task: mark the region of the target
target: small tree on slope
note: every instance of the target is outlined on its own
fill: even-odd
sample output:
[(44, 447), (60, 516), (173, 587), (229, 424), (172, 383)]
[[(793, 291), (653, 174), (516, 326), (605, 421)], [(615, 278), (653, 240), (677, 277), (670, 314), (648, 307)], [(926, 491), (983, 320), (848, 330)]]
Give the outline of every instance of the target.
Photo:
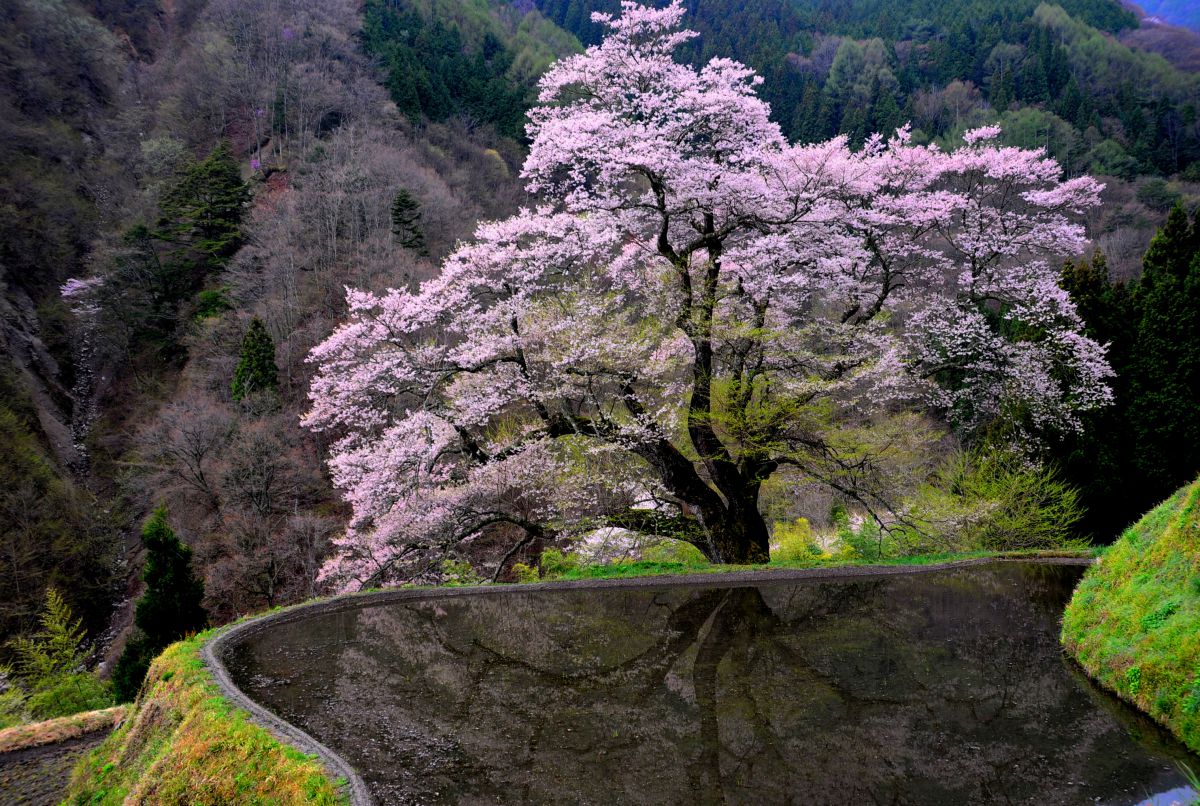
[(207, 616), (201, 604), (204, 593), (203, 584), (195, 575), (191, 566), (192, 550), (180, 541), (168, 524), (166, 508), (159, 507), (145, 525), (141, 536), (147, 552), (143, 574), (146, 590), (136, 604), (134, 633), (118, 661), (113, 674), (114, 693), (118, 701), (130, 701), (135, 698), (153, 658), (174, 641), (203, 629), (207, 624)]
[(876, 510), (888, 508), (885, 495), (863, 484), (871, 458), (839, 452), (828, 437), (838, 425), (902, 404), (930, 404), (967, 434), (1005, 417), (1029, 432), (1077, 425), (1077, 412), (1107, 401), (1103, 348), (1079, 333), (1080, 319), (1056, 280), (1060, 255), (1079, 253), (1085, 238), (1072, 216), (1097, 204), (1101, 186), (1089, 177), (1060, 181), (1060, 167), (1042, 153), (995, 146), (996, 128), (968, 132), (966, 145), (950, 153), (911, 145), (904, 130), (851, 152), (844, 138), (809, 147), (787, 144), (754, 90), (759, 78), (741, 64), (719, 58), (698, 69), (673, 61), (672, 51), (695, 34), (678, 29), (684, 8), (677, 2), (658, 10), (625, 2), (621, 17), (597, 16), (610, 30), (603, 43), (553, 65), (541, 80), (524, 177), (539, 201), (508, 220), (483, 225), (419, 291), (349, 292), (350, 319), (311, 354), (319, 365), (306, 424), (341, 435), (329, 464), (354, 514), (326, 574), (347, 587), (402, 578), (401, 566), (506, 521), (533, 538), (610, 525), (684, 539), (718, 562), (766, 561), (769, 533), (757, 505), (762, 482), (782, 468), (796, 468)]
[(392, 231), (402, 247), (414, 250), (419, 254), (424, 255), (428, 254), (424, 232), (421, 226), (421, 217), (420, 204), (407, 189), (401, 188), (395, 196), (391, 207)]
[(278, 374), (275, 345), (264, 324), (258, 317), (254, 317), (251, 321), (246, 333), (242, 340), (240, 353), (231, 387), (233, 399), (239, 401), (251, 393), (276, 389), (278, 382)]

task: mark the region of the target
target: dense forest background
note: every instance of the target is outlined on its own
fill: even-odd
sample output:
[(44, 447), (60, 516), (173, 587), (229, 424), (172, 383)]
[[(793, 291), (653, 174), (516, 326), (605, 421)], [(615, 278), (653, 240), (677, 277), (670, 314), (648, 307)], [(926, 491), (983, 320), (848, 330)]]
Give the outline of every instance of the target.
[[(50, 585), (59, 587), (100, 647), (115, 647), (130, 623), (141, 563), (140, 523), (158, 504), (193, 551), (213, 621), (314, 595), (320, 563), (346, 515), (323, 470), (323, 443), (298, 425), (312, 368), (304, 358), (344, 315), (344, 286), (378, 289), (420, 281), (478, 220), (507, 215), (522, 201), (523, 126), (537, 77), (552, 60), (598, 40), (590, 12), (616, 9), (608, 0), (178, 0), (12, 0), (0, 13), (0, 432), (0, 638), (29, 628)], [(843, 133), (853, 142), (910, 122), (917, 140), (953, 146), (968, 128), (998, 121), (1011, 145), (1045, 147), (1071, 174), (1094, 173), (1107, 182), (1106, 203), (1087, 223), (1096, 250), (1064, 275), (1093, 333), (1114, 344), (1118, 404), (1046, 456), (1091, 504), (1083, 529), (1102, 541), (1197, 470), (1200, 368), (1163, 376), (1163, 367), (1194, 365), (1200, 336), (1180, 323), (1200, 321), (1196, 228), (1187, 215), (1200, 195), (1200, 34), (1149, 22), (1114, 0), (1067, 0), (1055, 5), (1024, 0), (697, 0), (688, 23), (702, 33), (683, 54), (692, 61), (728, 54), (760, 70), (775, 117), (790, 138), (812, 142)], [(774, 502), (783, 517), (830, 518), (836, 503), (828, 490)], [(1142, 254), (1173, 215), (1145, 266)], [(502, 530), (476, 548), (506, 545)]]

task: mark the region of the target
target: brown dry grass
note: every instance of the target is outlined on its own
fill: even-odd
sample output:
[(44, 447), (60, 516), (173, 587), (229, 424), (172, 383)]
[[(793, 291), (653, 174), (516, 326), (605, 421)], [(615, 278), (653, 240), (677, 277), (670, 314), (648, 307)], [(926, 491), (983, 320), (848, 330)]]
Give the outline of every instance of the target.
[(0, 731), (0, 753), (66, 741), (102, 729), (111, 729), (121, 722), (127, 711), (127, 706), (122, 705), (104, 709), (80, 713), (50, 720), (11, 727)]

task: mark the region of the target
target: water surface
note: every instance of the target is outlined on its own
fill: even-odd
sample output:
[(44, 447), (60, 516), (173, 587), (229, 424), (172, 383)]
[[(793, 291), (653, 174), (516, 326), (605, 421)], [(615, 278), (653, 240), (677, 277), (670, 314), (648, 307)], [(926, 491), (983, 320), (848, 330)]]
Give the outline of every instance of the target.
[(1073, 566), (1006, 563), (911, 575), (779, 582), (742, 587), (681, 587), (520, 592), (408, 601), (322, 614), (274, 627), (231, 648), (225, 662), (247, 694), (333, 748), (358, 770), (381, 803), (520, 803), (1075, 804), (1168, 804), (1189, 794), (1176, 764), (1187, 752), (1154, 724), (1089, 683), (1063, 655), (1057, 642), (1061, 613), (1083, 569)]

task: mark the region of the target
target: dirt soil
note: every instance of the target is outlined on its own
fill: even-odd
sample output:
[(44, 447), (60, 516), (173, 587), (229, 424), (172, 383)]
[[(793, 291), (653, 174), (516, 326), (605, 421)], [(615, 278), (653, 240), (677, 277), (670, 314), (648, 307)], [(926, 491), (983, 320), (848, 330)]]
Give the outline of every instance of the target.
[(97, 731), (60, 743), (0, 753), (0, 802), (8, 806), (38, 806), (58, 804), (61, 800), (74, 765), (82, 755), (96, 746), (108, 735), (109, 729)]

